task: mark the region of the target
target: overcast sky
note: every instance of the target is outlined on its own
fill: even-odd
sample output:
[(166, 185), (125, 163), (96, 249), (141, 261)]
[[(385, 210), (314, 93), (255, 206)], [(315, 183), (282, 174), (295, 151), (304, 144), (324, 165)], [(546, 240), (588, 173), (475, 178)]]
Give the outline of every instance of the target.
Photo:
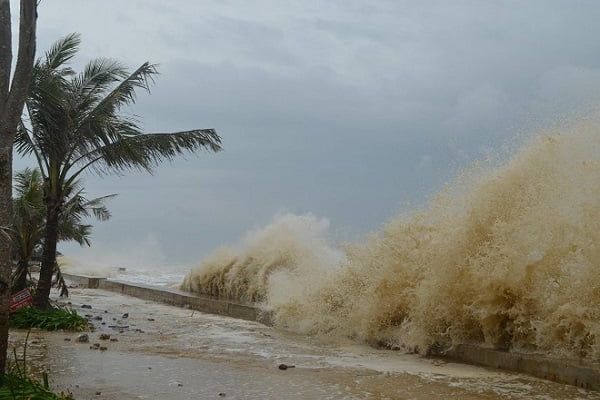
[[(463, 166), (513, 141), (516, 136), (536, 130), (574, 112), (586, 112), (600, 104), (600, 1), (434, 1), (340, 0), (334, 1), (248, 0), (43, 0), (38, 13), (38, 55), (55, 40), (71, 32), (81, 32), (84, 42), (75, 67), (97, 56), (117, 58), (133, 68), (147, 60), (159, 64), (161, 74), (150, 96), (142, 95), (132, 111), (141, 117), (148, 132), (214, 127), (223, 138), (224, 153), (202, 154), (161, 167), (155, 176), (135, 175), (99, 179), (88, 174), (86, 181), (90, 195), (120, 193), (111, 203), (112, 221), (97, 224), (93, 235), (97, 250), (110, 251), (160, 263), (195, 264), (216, 246), (236, 242), (245, 231), (267, 223), (278, 212), (310, 213), (330, 219), (334, 232), (344, 238), (375, 230), (387, 219), (410, 205), (420, 205)], [(60, 246), (65, 252), (81, 252), (76, 246)], [(18, 159), (17, 168), (28, 162)]]

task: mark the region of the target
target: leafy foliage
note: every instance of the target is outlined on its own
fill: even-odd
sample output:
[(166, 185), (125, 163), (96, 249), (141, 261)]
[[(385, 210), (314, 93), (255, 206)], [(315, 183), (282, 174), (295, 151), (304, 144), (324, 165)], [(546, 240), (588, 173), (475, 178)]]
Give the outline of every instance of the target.
[(48, 384), (47, 379), (42, 380), (41, 382), (19, 371), (11, 371), (0, 377), (0, 399), (13, 400), (71, 400), (74, 398), (69, 394), (56, 394), (51, 391)]
[(5, 399), (20, 400), (24, 399), (33, 400), (73, 400), (73, 396), (69, 393), (54, 394), (49, 388), (48, 375), (45, 371), (42, 374), (41, 379), (37, 379), (30, 373), (26, 357), (28, 344), (29, 332), (28, 332), (23, 349), (22, 359), (18, 359), (16, 349), (13, 350), (14, 359), (9, 364), (6, 373), (0, 376), (0, 399)]
[(98, 173), (117, 173), (133, 169), (144, 170), (150, 172), (163, 161), (169, 161), (179, 154), (190, 153), (203, 149), (215, 152), (221, 150), (221, 139), (214, 129), (196, 129), (172, 133), (143, 133), (137, 118), (124, 112), (125, 108), (136, 102), (136, 90), (150, 91), (150, 87), (158, 73), (156, 65), (146, 62), (131, 73), (117, 61), (101, 58), (90, 61), (80, 73), (76, 73), (67, 65), (78, 49), (80, 42), (79, 34), (72, 34), (54, 44), (43, 60), (36, 61), (32, 87), (26, 104), (29, 118), (20, 125), (15, 142), (16, 150), (22, 155), (35, 155), (44, 177), (49, 179), (52, 190), (58, 190), (66, 183), (70, 183), (89, 167)]
[(10, 326), (19, 329), (24, 329), (37, 328), (50, 331), (60, 330), (79, 331), (85, 330), (88, 326), (87, 320), (79, 315), (73, 310), (65, 308), (56, 308), (40, 309), (32, 307), (24, 307), (11, 314), (10, 319)]
[[(139, 90), (148, 92), (158, 73), (156, 65), (145, 62), (132, 72), (116, 61), (99, 57), (91, 61), (77, 74), (68, 64), (75, 54), (80, 44), (80, 35), (73, 34), (57, 42), (35, 66), (33, 79), (26, 105), (28, 119), (24, 119), (20, 125), (14, 141), (16, 151), (23, 156), (34, 155), (44, 179), (44, 200), (48, 212), (41, 272), (34, 304), (44, 308), (50, 289), (52, 272), (56, 264), (57, 223), (58, 217), (66, 203), (69, 190), (85, 170), (100, 174), (118, 174), (131, 170), (151, 172), (163, 161), (170, 161), (179, 155), (195, 153), (201, 150), (216, 152), (221, 150), (221, 139), (214, 129), (195, 129), (170, 133), (144, 133), (137, 118), (125, 112), (128, 107), (134, 104)], [(97, 215), (104, 215), (100, 209)]]
[(13, 201), (14, 219), (14, 234), (13, 243), (16, 254), (19, 259), (25, 258), (29, 259), (42, 239), (45, 214), (45, 210), (43, 200), (43, 182), (41, 172), (36, 169), (27, 168), (17, 173), (14, 178), (15, 183), (14, 188), (15, 196)]
[[(15, 174), (15, 197), (13, 202), (14, 216), (13, 245), (15, 256), (18, 262), (18, 266), (13, 279), (15, 290), (23, 289), (24, 279), (19, 282), (19, 277), (27, 273), (28, 265), (34, 254), (39, 252), (42, 245), (46, 220), (46, 207), (44, 203), (44, 184), (40, 169), (27, 168)], [(112, 216), (105, 203), (116, 195), (108, 195), (88, 200), (79, 181), (75, 181), (72, 185), (65, 188), (65, 195), (66, 201), (60, 216), (58, 231), (60, 241), (74, 241), (83, 246), (90, 246), (90, 237), (92, 226), (83, 221), (92, 217), (104, 222)], [(62, 291), (66, 290), (66, 286), (62, 286)]]

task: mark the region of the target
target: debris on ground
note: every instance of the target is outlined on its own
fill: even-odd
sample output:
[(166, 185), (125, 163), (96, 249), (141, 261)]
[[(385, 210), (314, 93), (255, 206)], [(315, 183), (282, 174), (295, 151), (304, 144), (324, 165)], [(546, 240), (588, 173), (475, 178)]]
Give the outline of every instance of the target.
[(295, 366), (293, 365), (279, 364), (278, 368), (281, 370), (286, 370), (290, 368), (295, 368)]
[(88, 343), (89, 341), (89, 336), (86, 334), (82, 334), (77, 337), (77, 342), (82, 343)]

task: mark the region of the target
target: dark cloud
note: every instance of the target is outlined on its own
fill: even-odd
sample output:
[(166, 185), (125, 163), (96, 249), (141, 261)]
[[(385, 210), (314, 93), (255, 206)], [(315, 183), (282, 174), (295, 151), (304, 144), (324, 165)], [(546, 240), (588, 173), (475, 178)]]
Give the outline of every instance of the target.
[(418, 204), (450, 178), (456, 169), (513, 139), (515, 134), (549, 124), (559, 116), (595, 107), (600, 99), (600, 24), (600, 3), (589, 1), (499, 1), (495, 2), (397, 1), (212, 1), (104, 0), (100, 1), (48, 0), (41, 4), (39, 26), (41, 50), (57, 38), (74, 30), (83, 33), (84, 44), (80, 63), (95, 56), (108, 56), (122, 60), (133, 67), (147, 60), (159, 63), (162, 74), (151, 96), (143, 96), (133, 111), (144, 119), (147, 130), (169, 130), (215, 126), (223, 136), (226, 151), (217, 155), (202, 154), (160, 169), (155, 177), (139, 175), (101, 179), (88, 177), (90, 191), (96, 194), (118, 192), (121, 196), (112, 203), (114, 220), (96, 227), (96, 239), (105, 246), (121, 241), (134, 243), (152, 235), (161, 245), (170, 260), (192, 263), (218, 244), (235, 241), (246, 229), (259, 225), (279, 211), (310, 212), (331, 218), (333, 225), (353, 234), (374, 229), (409, 202)]

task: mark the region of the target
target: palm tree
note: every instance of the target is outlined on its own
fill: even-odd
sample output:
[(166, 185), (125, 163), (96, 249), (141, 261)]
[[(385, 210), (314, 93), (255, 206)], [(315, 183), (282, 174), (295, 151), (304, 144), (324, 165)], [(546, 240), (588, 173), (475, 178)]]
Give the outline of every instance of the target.
[(31, 91), (26, 104), (29, 120), (22, 124), (15, 140), (16, 150), (22, 155), (35, 155), (44, 179), (46, 213), (46, 225), (40, 277), (34, 302), (37, 307), (47, 307), (53, 270), (56, 260), (56, 245), (59, 235), (59, 217), (65, 205), (65, 190), (86, 170), (100, 175), (135, 170), (152, 172), (157, 165), (178, 155), (204, 149), (214, 152), (221, 151), (221, 139), (213, 129), (196, 129), (182, 132), (144, 134), (136, 118), (124, 112), (124, 108), (134, 103), (137, 89), (149, 91), (150, 86), (157, 74), (156, 66), (146, 62), (131, 73), (118, 62), (106, 59), (95, 59), (88, 63), (81, 73), (75, 73), (67, 64), (77, 52), (80, 40), (78, 35), (72, 34), (54, 44), (41, 60), (36, 61)]
[(41, 243), (43, 235), (44, 218), (45, 216), (43, 200), (43, 182), (40, 171), (36, 169), (26, 169), (16, 174), (15, 179), (14, 189), (16, 196), (13, 202), (13, 207), (14, 217), (13, 222), (14, 226), (13, 233), (13, 252), (17, 262), (17, 267), (12, 282), (13, 292), (19, 291), (26, 287), (27, 278), (29, 267), (29, 263), (34, 253)]
[[(13, 293), (26, 287), (29, 264), (34, 254), (42, 246), (45, 228), (45, 210), (42, 175), (39, 169), (26, 169), (15, 174), (15, 192), (16, 196), (13, 202), (14, 218), (13, 241), (13, 250), (17, 265), (13, 278)], [(67, 188), (64, 207), (59, 220), (58, 241), (74, 241), (83, 246), (90, 246), (91, 225), (84, 223), (84, 220), (93, 216), (100, 221), (107, 221), (111, 215), (104, 202), (116, 195), (110, 195), (87, 200), (80, 183), (76, 181), (73, 186)]]

